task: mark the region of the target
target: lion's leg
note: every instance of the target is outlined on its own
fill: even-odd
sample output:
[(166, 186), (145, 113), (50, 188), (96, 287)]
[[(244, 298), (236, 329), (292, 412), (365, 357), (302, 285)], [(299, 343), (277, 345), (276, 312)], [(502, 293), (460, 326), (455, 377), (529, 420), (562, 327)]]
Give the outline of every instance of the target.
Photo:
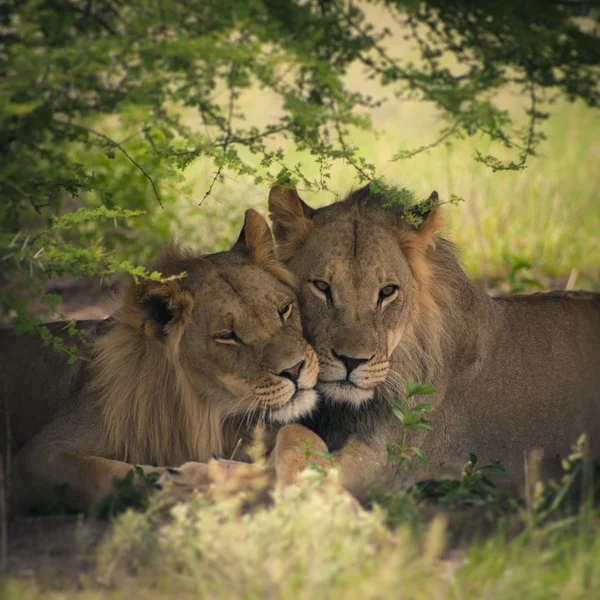
[(363, 442), (356, 438), (351, 438), (340, 451), (336, 452), (334, 457), (339, 471), (339, 481), (352, 495), (361, 501), (365, 501), (369, 498), (373, 485), (377, 485), (377, 479), (389, 475), (386, 469), (387, 457), (381, 450)]
[[(314, 432), (299, 424), (290, 424), (285, 426), (278, 432), (274, 447), (269, 457), (269, 464), (254, 464), (228, 460), (211, 460), (208, 464), (192, 462), (183, 465), (175, 469), (169, 468), (164, 471), (158, 482), (159, 487), (167, 487), (169, 494), (178, 500), (187, 500), (197, 492), (211, 499), (228, 498), (241, 494), (252, 497), (259, 497), (276, 483), (285, 486), (297, 483), (300, 473), (310, 466), (324, 473), (337, 465), (328, 456), (328, 449), (324, 441)], [(321, 487), (336, 487), (343, 493), (350, 496), (340, 484), (323, 477)], [(352, 498), (353, 507), (358, 510), (359, 504)]]
[(317, 469), (326, 471), (332, 468), (332, 463), (326, 456), (328, 449), (324, 441), (314, 432), (299, 424), (287, 424), (278, 433), (273, 451), (270, 457), (270, 462), (275, 470), (277, 482), (283, 485), (296, 484), (299, 473), (310, 465), (314, 465)]
[[(92, 509), (108, 495), (117, 492), (113, 483), (114, 479), (123, 479), (134, 469), (134, 465), (121, 461), (94, 456), (82, 456), (72, 451), (65, 451), (57, 455), (54, 460), (53, 480), (59, 482), (66, 483), (72, 497), (78, 506), (74, 507), (86, 510)], [(147, 474), (153, 472), (161, 473), (165, 468), (142, 465), (138, 465)], [(134, 483), (139, 482), (139, 476), (134, 472)]]
[[(39, 505), (45, 501), (56, 499), (57, 486), (65, 486), (64, 498), (72, 509), (90, 511), (107, 495), (116, 491), (113, 482), (114, 478), (123, 479), (133, 469), (133, 465), (124, 462), (91, 455), (90, 446), (84, 443), (78, 445), (64, 441), (63, 430), (59, 438), (56, 428), (50, 427), (26, 445), (16, 457), (13, 472), (13, 493), (11, 503), (17, 511), (22, 512)], [(147, 473), (155, 471), (160, 472), (165, 469), (145, 465), (141, 468)], [(135, 474), (134, 483), (139, 477)]]
[(282, 485), (289, 485), (297, 482), (299, 473), (312, 464), (325, 471), (332, 467), (331, 461), (321, 453), (327, 453), (327, 447), (321, 438), (310, 430), (300, 425), (294, 424), (284, 426), (277, 435), (274, 447), (269, 458), (269, 464), (255, 464), (221, 459), (211, 460), (208, 464), (193, 462), (186, 463), (175, 469), (169, 468), (161, 476), (158, 482), (159, 487), (168, 487), (170, 495), (179, 500), (185, 500), (197, 492), (211, 498), (232, 496), (238, 493), (271, 487), (275, 481)]

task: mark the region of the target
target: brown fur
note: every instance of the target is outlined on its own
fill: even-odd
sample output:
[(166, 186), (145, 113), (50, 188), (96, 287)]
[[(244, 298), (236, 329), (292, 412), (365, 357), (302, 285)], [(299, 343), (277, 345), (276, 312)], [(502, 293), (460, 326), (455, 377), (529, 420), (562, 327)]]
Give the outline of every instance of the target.
[[(305, 423), (318, 433), (337, 454), (348, 488), (361, 494), (377, 466), (386, 463), (385, 443), (402, 438), (402, 426), (391, 412), (390, 403), (405, 393), (401, 376), (434, 385), (438, 391), (431, 399), (433, 432), (414, 432), (410, 442), (429, 453), (432, 474), (459, 474), (471, 451), (482, 461), (501, 460), (508, 468), (510, 485), (522, 485), (524, 457), (539, 446), (545, 453), (544, 476), (556, 475), (563, 457), (582, 432), (588, 433), (592, 455), (600, 458), (600, 294), (560, 292), (492, 299), (470, 282), (459, 265), (454, 247), (437, 233), (443, 222), (439, 209), (428, 210), (421, 225), (415, 228), (402, 207), (391, 205), (384, 194), (373, 194), (365, 187), (342, 201), (318, 210), (306, 210), (295, 195), (279, 188), (269, 204), (277, 240), (283, 240), (285, 263), (296, 277), (305, 333), (317, 352), (321, 367), (318, 386), (324, 397), (318, 411)], [(391, 282), (399, 287), (396, 296), (385, 304), (378, 304), (376, 293)], [(361, 360), (361, 364), (349, 371), (340, 356)], [(315, 289), (314, 280), (329, 284), (329, 297)]]
[[(270, 230), (261, 216), (249, 210), (243, 230), (232, 251), (204, 256), (170, 246), (155, 266), (167, 280), (145, 280), (126, 289), (122, 305), (108, 322), (83, 324), (89, 335), (89, 365), (69, 365), (52, 350), (41, 348), (34, 338), (17, 339), (10, 331), (0, 334), (1, 379), (6, 378), (13, 440), (15, 487), (14, 504), (22, 510), (44, 498), (40, 483), (45, 479), (52, 485), (69, 484), (69, 501), (77, 508), (89, 508), (113, 490), (111, 478), (124, 476), (134, 464), (142, 465), (145, 471), (164, 471), (163, 467), (194, 461), (206, 461), (213, 455), (243, 459), (255, 425), (266, 420), (283, 423), (313, 409), (318, 368), (315, 352), (304, 341), (297, 308), (282, 310), (296, 303), (288, 272), (276, 261)], [(65, 335), (60, 323), (50, 326), (54, 334)]]

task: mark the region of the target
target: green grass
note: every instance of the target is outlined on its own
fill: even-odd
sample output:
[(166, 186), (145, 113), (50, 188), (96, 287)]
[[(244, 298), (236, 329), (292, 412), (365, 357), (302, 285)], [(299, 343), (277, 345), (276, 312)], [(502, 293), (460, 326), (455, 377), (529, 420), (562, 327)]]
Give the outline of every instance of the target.
[(123, 598), (132, 593), (138, 598), (188, 597), (233, 598), (361, 598), (399, 598), (449, 600), (484, 598), (492, 600), (594, 598), (600, 594), (600, 516), (592, 512), (540, 526), (524, 528), (517, 536), (507, 537), (499, 520), (494, 536), (448, 549), (445, 516), (436, 516), (418, 534), (412, 524), (402, 524), (391, 530), (386, 524), (385, 510), (377, 509), (356, 515), (346, 500), (334, 491), (323, 495), (314, 492), (314, 472), (306, 477), (302, 486), (278, 492), (273, 506), (241, 517), (231, 502), (209, 505), (201, 501), (175, 507), (167, 520), (159, 501), (145, 514), (128, 512), (119, 519), (94, 556), (95, 575), (79, 582), (77, 591), (13, 579), (5, 581), (4, 598)]
[[(575, 287), (600, 287), (600, 191), (598, 161), (600, 154), (600, 121), (597, 111), (578, 103), (558, 102), (545, 107), (553, 116), (541, 127), (547, 137), (524, 172), (494, 172), (474, 161), (475, 150), (507, 156), (499, 145), (491, 145), (481, 136), (461, 140), (450, 146), (442, 145), (412, 158), (393, 162), (392, 158), (399, 151), (425, 146), (436, 140), (442, 123), (432, 107), (416, 101), (397, 101), (389, 92), (364, 79), (359, 66), (348, 75), (349, 88), (367, 91), (374, 97), (387, 99), (371, 116), (378, 133), (356, 132), (350, 140), (389, 182), (408, 187), (425, 199), (434, 188), (444, 200), (454, 194), (464, 199), (463, 205), (448, 208), (449, 224), (447, 234), (459, 244), (468, 274), (481, 280), (508, 273), (506, 255), (515, 255), (532, 261), (534, 274), (549, 284), (563, 285), (576, 269)], [(180, 202), (186, 228), (184, 237), (200, 244), (207, 250), (221, 249), (229, 244), (241, 224), (243, 211), (250, 206), (267, 213), (268, 185), (254, 186), (248, 178), (227, 176), (225, 183), (215, 185), (213, 195), (197, 206), (210, 185), (215, 167), (200, 159), (185, 171), (189, 194)], [(260, 124), (281, 110), (277, 100), (260, 90), (252, 90), (241, 103), (240, 110), (247, 120)], [(417, 58), (414, 49), (403, 38), (402, 33), (379, 9), (371, 8), (368, 13), (376, 26), (390, 26), (394, 33), (389, 53), (404, 58)], [(328, 186), (340, 197), (358, 185), (355, 169), (349, 164), (334, 164)], [(318, 177), (318, 166), (312, 157), (296, 152), (290, 143), (281, 140), (287, 166), (300, 163), (307, 176)], [(499, 102), (508, 109), (525, 108), (525, 100), (509, 89), (500, 96)], [(337, 197), (329, 192), (312, 193), (299, 191), (311, 205), (323, 206)], [(197, 114), (189, 113), (189, 123), (197, 126)]]
[[(600, 194), (597, 159), (600, 154), (600, 121), (596, 113), (583, 105), (564, 103), (554, 106), (554, 115), (544, 127), (548, 137), (524, 172), (494, 172), (474, 161), (474, 147), (487, 152), (484, 140), (463, 140), (449, 147), (443, 145), (413, 158), (390, 163), (392, 156), (400, 149), (414, 148), (435, 139), (437, 123), (431, 110), (415, 103), (405, 106), (383, 106), (376, 115), (375, 123), (387, 130), (377, 137), (364, 133), (356, 134), (354, 141), (377, 167), (378, 172), (391, 182), (408, 187), (425, 199), (434, 188), (444, 200), (455, 194), (465, 202), (448, 208), (449, 225), (446, 234), (457, 242), (468, 273), (479, 280), (508, 273), (506, 255), (516, 255), (533, 262), (533, 273), (545, 281), (564, 285), (574, 269), (578, 272), (575, 287), (600, 287)], [(194, 224), (195, 239), (208, 250), (225, 247), (233, 238), (246, 208), (253, 207), (265, 214), (267, 209), (268, 186), (256, 186), (242, 178), (216, 186), (212, 197), (207, 198), (200, 209), (185, 202), (186, 225)], [(191, 198), (200, 199), (210, 184), (213, 168), (209, 165), (198, 161), (186, 171)], [(331, 172), (330, 188), (342, 196), (358, 185), (355, 171), (351, 165), (336, 165)], [(334, 195), (324, 192), (314, 193), (301, 191), (301, 195), (310, 205), (323, 206), (336, 199)], [(316, 174), (317, 166), (308, 159), (290, 150), (287, 155), (289, 164), (301, 161), (307, 174)]]

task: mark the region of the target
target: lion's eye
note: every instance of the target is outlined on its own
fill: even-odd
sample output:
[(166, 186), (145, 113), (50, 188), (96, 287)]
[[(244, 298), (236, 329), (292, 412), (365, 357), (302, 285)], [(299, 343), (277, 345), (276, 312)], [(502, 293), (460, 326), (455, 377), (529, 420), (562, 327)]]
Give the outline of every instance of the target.
[(232, 331), (228, 331), (230, 332), (221, 333), (215, 336), (215, 341), (218, 343), (233, 345), (238, 345), (242, 343), (239, 337)]
[(321, 280), (313, 280), (312, 283), (315, 288), (319, 291), (327, 295), (330, 295), (330, 286), (325, 281)]
[(278, 310), (279, 315), (282, 321), (286, 322), (292, 313), (293, 309), (293, 304), (291, 301), (289, 304), (282, 308)]
[(399, 291), (399, 286), (391, 284), (387, 285), (380, 289), (379, 294), (379, 303), (381, 303), (385, 300), (395, 295)]

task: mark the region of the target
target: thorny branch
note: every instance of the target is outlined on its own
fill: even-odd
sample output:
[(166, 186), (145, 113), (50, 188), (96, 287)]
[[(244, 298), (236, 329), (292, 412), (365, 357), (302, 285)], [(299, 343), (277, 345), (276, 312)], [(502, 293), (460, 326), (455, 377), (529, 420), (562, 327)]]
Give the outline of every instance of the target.
[[(224, 155), (226, 153), (232, 137), (232, 123), (236, 93), (234, 88), (232, 85), (230, 89), (228, 113), (226, 129), (226, 135), (222, 149)], [(211, 182), (207, 190), (198, 205), (201, 206), (205, 200), (210, 195), (215, 184), (221, 175), (223, 166), (221, 163), (217, 169)], [(234, 68), (234, 63), (232, 63), (231, 70)]]
[(54, 121), (63, 126), (73, 127), (91, 134), (103, 139), (113, 148), (115, 148), (121, 152), (146, 178), (150, 182), (155, 196), (161, 208), (164, 208), (156, 185), (153, 179), (146, 171), (124, 148), (121, 143), (117, 142), (108, 136), (92, 128), (72, 123), (68, 123), (60, 121)]

